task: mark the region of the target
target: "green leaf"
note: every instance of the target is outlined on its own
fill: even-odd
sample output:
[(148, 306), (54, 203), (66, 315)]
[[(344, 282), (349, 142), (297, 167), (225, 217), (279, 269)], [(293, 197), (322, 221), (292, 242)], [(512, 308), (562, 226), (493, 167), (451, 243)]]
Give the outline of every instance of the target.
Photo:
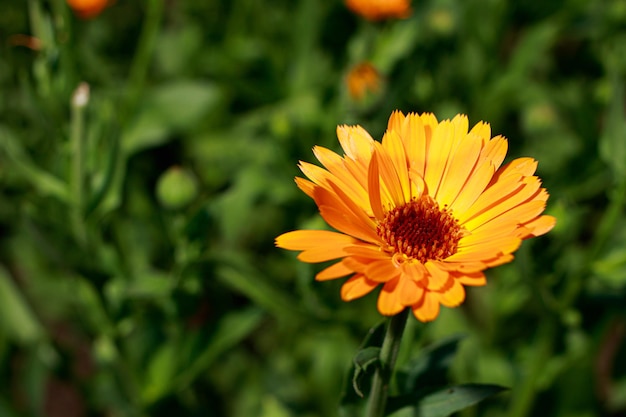
[(398, 372), (399, 386), (402, 387), (402, 394), (414, 393), (426, 386), (431, 386), (444, 385), (446, 382), (446, 377), (448, 370), (457, 351), (459, 343), (466, 335), (456, 334), (440, 340), (433, 344), (423, 349), (419, 357), (414, 360), (403, 370)]
[(257, 308), (248, 308), (248, 309), (232, 312), (221, 319), (211, 339), (210, 343), (203, 352), (198, 355), (194, 360), (176, 379), (172, 386), (176, 386), (181, 389), (187, 386), (199, 375), (204, 371), (222, 354), (235, 346), (252, 332), (259, 324), (264, 315), (262, 311)]
[(159, 348), (152, 357), (149, 363), (142, 388), (141, 398), (144, 404), (149, 404), (153, 403), (168, 393), (171, 386), (172, 378), (175, 374), (179, 360), (180, 353), (178, 344), (174, 339)]
[(4, 268), (0, 266), (0, 329), (18, 342), (25, 344), (30, 344), (39, 340), (42, 336), (43, 331), (40, 325), (27, 302), (13, 282), (9, 274)]
[(42, 169), (34, 163), (29, 155), (22, 146), (20, 138), (7, 128), (0, 126), (0, 151), (7, 157), (8, 165), (12, 170), (27, 181), (43, 195), (52, 196), (66, 203), (69, 199), (69, 194), (67, 184), (60, 179)]
[(354, 371), (352, 379), (352, 386), (357, 395), (363, 398), (364, 396), (361, 386), (363, 378), (372, 373), (379, 364), (380, 360), (380, 353), (381, 349), (377, 347), (369, 347), (358, 351), (354, 359)]
[(123, 150), (129, 155), (142, 149), (162, 144), (167, 140), (167, 136), (174, 131), (189, 129), (200, 121), (219, 101), (221, 95), (217, 86), (209, 83), (197, 81), (179, 81), (157, 87), (148, 93), (143, 106), (134, 122), (126, 133), (122, 141)]
[(623, 101), (624, 93), (624, 86), (621, 77), (612, 76), (612, 86), (613, 96), (606, 117), (606, 122), (599, 143), (600, 156), (611, 169), (616, 179), (623, 179), (626, 174), (626, 118), (624, 115), (624, 105)]
[(346, 381), (344, 387), (341, 402), (341, 407), (345, 409), (355, 405), (364, 396), (363, 392), (368, 390), (364, 388), (365, 376), (371, 376), (375, 368), (378, 363), (380, 351), (384, 338), (387, 321), (383, 321), (371, 328), (370, 328), (354, 358), (353, 363), (348, 373), (349, 377)]
[(508, 389), (507, 388), (495, 385), (481, 384), (463, 384), (449, 387), (430, 393), (419, 400), (415, 409), (415, 416), (422, 417), (446, 417), (455, 412), (462, 410), (501, 392)]

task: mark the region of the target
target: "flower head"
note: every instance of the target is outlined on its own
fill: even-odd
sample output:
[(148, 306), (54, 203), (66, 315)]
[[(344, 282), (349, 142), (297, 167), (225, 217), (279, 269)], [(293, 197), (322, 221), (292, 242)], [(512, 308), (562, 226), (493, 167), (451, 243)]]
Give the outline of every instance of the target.
[(101, 13), (107, 5), (109, 1), (107, 0), (66, 0), (68, 5), (69, 5), (77, 16), (83, 19), (87, 19), (95, 17)]
[(360, 15), (369, 20), (374, 21), (382, 20), (390, 18), (405, 18), (409, 16), (411, 12), (410, 4), (410, 0), (346, 0), (347, 7), (355, 13)]
[(367, 62), (363, 62), (352, 67), (349, 72), (346, 78), (346, 81), (350, 95), (353, 99), (358, 101), (364, 99), (368, 93), (374, 93), (379, 91), (381, 87), (381, 77), (379, 73), (373, 65)]
[(337, 131), (344, 157), (317, 145), (313, 152), (324, 168), (301, 161), (299, 167), (309, 179), (295, 178), (299, 188), (314, 199), (324, 220), (339, 232), (320, 230), (299, 230), (283, 234), (276, 239), (276, 245), (286, 249), (302, 251), (298, 257), (301, 261), (313, 263), (339, 260), (317, 274), (316, 279), (321, 281), (350, 276), (341, 289), (341, 299), (348, 301), (361, 297), (381, 286), (377, 304), (379, 312), (384, 315), (395, 315), (407, 307), (411, 308), (416, 318), (428, 322), (438, 316), (441, 305), (455, 308), (465, 300), (465, 286), (485, 286), (484, 270), (511, 261), (522, 240), (547, 233), (555, 224), (555, 217), (540, 214), (545, 210), (548, 194), (534, 174), (538, 163), (530, 158), (518, 158), (501, 167), (507, 151), (507, 140), (501, 136), (491, 137), (490, 124), (480, 122), (469, 131), (467, 117), (463, 115), (439, 122), (431, 113), (405, 115), (397, 111), (390, 117), (382, 142), (375, 141), (361, 126), (338, 126)]

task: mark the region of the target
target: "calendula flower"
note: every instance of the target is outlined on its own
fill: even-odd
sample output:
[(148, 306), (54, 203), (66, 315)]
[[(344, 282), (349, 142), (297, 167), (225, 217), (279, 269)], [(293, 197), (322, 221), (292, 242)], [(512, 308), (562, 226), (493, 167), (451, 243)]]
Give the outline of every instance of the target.
[(66, 0), (68, 4), (75, 14), (79, 17), (83, 19), (87, 19), (95, 17), (101, 13), (108, 4), (108, 0)]
[(530, 158), (518, 158), (501, 167), (507, 151), (507, 140), (501, 136), (491, 137), (491, 125), (481, 122), (468, 131), (468, 118), (462, 114), (440, 123), (432, 113), (404, 115), (396, 110), (390, 117), (382, 142), (375, 141), (361, 126), (339, 126), (336, 131), (344, 153), (343, 157), (318, 145), (312, 150), (324, 168), (301, 161), (299, 167), (309, 179), (296, 178), (297, 187), (314, 199), (324, 220), (339, 232), (324, 230), (298, 230), (283, 234), (276, 239), (276, 245), (286, 249), (302, 251), (298, 257), (301, 261), (312, 263), (340, 260), (315, 275), (319, 281), (351, 276), (342, 286), (341, 297), (345, 302), (361, 297), (380, 286), (377, 305), (380, 314), (392, 316), (409, 306), (419, 321), (431, 321), (439, 315), (440, 305), (455, 307), (465, 300), (465, 286), (483, 286), (486, 282), (483, 270), (511, 261), (522, 240), (547, 233), (555, 224), (555, 217), (540, 214), (545, 210), (548, 194), (534, 174), (538, 163)]
[(379, 91), (381, 87), (381, 77), (379, 73), (373, 65), (367, 62), (363, 62), (352, 67), (349, 72), (346, 78), (346, 81), (350, 95), (354, 100), (361, 100), (365, 97), (367, 93), (374, 93)]
[(409, 16), (411, 12), (410, 4), (410, 0), (346, 0), (347, 7), (355, 13), (360, 15), (369, 20), (376, 21), (391, 18), (405, 18)]

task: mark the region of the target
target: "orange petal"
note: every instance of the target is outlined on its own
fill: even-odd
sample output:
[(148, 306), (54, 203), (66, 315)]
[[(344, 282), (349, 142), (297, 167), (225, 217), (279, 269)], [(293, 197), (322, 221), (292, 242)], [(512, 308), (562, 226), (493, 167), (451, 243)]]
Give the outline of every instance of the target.
[(330, 231), (316, 230), (298, 230), (285, 233), (277, 237), (275, 241), (276, 246), (286, 249), (304, 251), (297, 257), (304, 262), (315, 263), (339, 258), (350, 255), (345, 251), (346, 247), (360, 243), (357, 239), (347, 235)]
[(382, 201), (380, 191), (380, 185), (379, 172), (378, 161), (376, 157), (373, 157), (370, 162), (368, 173), (368, 191), (370, 202), (371, 207), (375, 217), (381, 221), (384, 217), (384, 213), (382, 205)]
[(424, 265), (428, 271), (428, 282), (427, 286), (428, 290), (433, 291), (440, 290), (445, 286), (448, 281), (449, 277), (449, 273), (447, 271), (440, 269), (437, 265), (430, 261), (429, 261)]
[(400, 282), (396, 291), (398, 294), (400, 303), (406, 307), (414, 305), (422, 299), (425, 290), (415, 281), (407, 277), (401, 277)]
[(461, 304), (465, 299), (465, 292), (464, 288), (462, 284), (458, 279), (450, 278), (450, 286), (440, 293), (437, 294), (439, 300), (441, 304), (447, 307), (455, 307)]
[(359, 298), (367, 294), (373, 290), (379, 284), (369, 280), (360, 274), (356, 274), (344, 283), (341, 289), (341, 297), (343, 301), (351, 301), (357, 298)]
[(400, 111), (398, 110), (394, 110), (396, 111), (393, 111), (388, 121), (387, 128), (388, 131), (393, 130), (400, 131), (403, 125), (405, 118), (404, 114)]
[(386, 316), (391, 316), (399, 313), (404, 307), (400, 301), (399, 293), (397, 290), (400, 283), (400, 277), (396, 277), (396, 278), (385, 283), (378, 297), (377, 306), (380, 313)]
[(440, 309), (440, 304), (435, 294), (425, 290), (423, 299), (419, 302), (412, 306), (412, 310), (415, 317), (419, 320), (423, 322), (428, 322), (434, 320), (438, 316)]
[(367, 191), (363, 186), (346, 167), (342, 158), (334, 152), (321, 146), (317, 146), (312, 149), (315, 156), (330, 173), (334, 175), (334, 179), (330, 178), (329, 180), (359, 206), (363, 208), (369, 208), (369, 203), (367, 195)]
[(330, 280), (346, 276), (356, 272), (350, 268), (343, 262), (338, 262), (328, 267), (316, 274), (315, 279), (318, 281), (323, 281)]
[(379, 238), (375, 231), (375, 227), (373, 221), (360, 209), (348, 200), (343, 200), (338, 194), (323, 187), (317, 187), (314, 191), (314, 199), (324, 220), (334, 228), (346, 234), (351, 235), (367, 242), (378, 242)]
[(461, 284), (468, 286), (481, 286), (486, 285), (486, 278), (483, 272), (477, 272), (473, 273), (469, 273), (456, 275), (453, 278)]
[(383, 260), (377, 260), (372, 262), (367, 266), (363, 272), (370, 280), (378, 282), (387, 282), (395, 278), (400, 275), (401, 271), (392, 261), (391, 259), (385, 259)]
[(422, 282), (428, 274), (428, 272), (423, 264), (419, 262), (405, 262), (402, 266), (402, 271), (405, 275), (407, 277), (411, 279), (416, 282)]
[(524, 223), (524, 227), (530, 230), (530, 234), (523, 236), (522, 239), (539, 236), (544, 234), (548, 232), (555, 226), (556, 222), (556, 218), (552, 216), (547, 215), (543, 215), (532, 221), (525, 224)]
[(296, 176), (295, 181), (298, 187), (299, 188), (306, 194), (310, 197), (313, 198), (314, 188), (315, 190), (316, 185), (312, 182), (303, 178), (297, 177)]

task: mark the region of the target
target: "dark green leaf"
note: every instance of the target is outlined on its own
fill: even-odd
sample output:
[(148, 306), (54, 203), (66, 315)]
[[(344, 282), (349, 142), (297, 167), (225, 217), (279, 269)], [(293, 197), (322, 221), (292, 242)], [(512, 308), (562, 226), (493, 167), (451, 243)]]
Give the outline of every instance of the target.
[(353, 390), (361, 397), (365, 397), (361, 388), (362, 381), (365, 376), (372, 373), (372, 372), (379, 363), (380, 359), (380, 348), (376, 347), (368, 347), (357, 352), (357, 354), (354, 359), (354, 373), (352, 379)]
[(407, 366), (405, 370), (398, 372), (399, 385), (401, 389), (402, 394), (414, 393), (425, 386), (436, 386), (446, 384), (446, 378), (449, 367), (457, 351), (458, 344), (466, 336), (461, 334), (457, 334), (445, 338), (425, 348), (420, 355)]
[(364, 385), (367, 380), (366, 376), (371, 376), (374, 370), (377, 363), (380, 350), (384, 338), (386, 321), (382, 321), (374, 327), (370, 328), (359, 349), (356, 354), (348, 374), (349, 375), (344, 386), (344, 390), (341, 401), (342, 407), (348, 407), (360, 401), (368, 388)]
[(453, 413), (474, 405), (483, 400), (499, 393), (507, 389), (507, 388), (495, 385), (479, 384), (465, 384), (450, 387), (431, 393), (420, 400), (417, 406), (415, 415), (421, 417), (446, 417)]

